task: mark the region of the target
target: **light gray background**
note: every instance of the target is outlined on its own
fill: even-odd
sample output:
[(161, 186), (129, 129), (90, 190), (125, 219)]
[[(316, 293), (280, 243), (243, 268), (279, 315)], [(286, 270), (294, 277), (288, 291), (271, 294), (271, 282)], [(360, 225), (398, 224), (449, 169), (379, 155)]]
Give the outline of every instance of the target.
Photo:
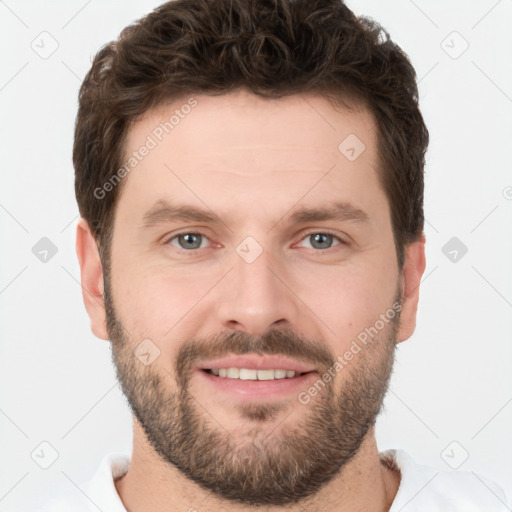
[[(449, 471), (452, 465), (499, 482), (512, 497), (512, 343), (512, 177), (510, 159), (512, 124), (511, 0), (452, 1), (402, 0), (387, 1), (353, 0), (350, 8), (378, 19), (410, 56), (420, 79), (421, 105), (431, 136), (426, 173), (426, 227), (428, 264), (422, 287), (416, 334), (399, 348), (392, 385), (377, 430), (380, 449), (403, 447), (419, 462)], [(0, 511), (27, 510), (57, 489), (79, 493), (80, 482), (91, 477), (104, 454), (110, 452), (131, 452), (131, 417), (115, 378), (108, 343), (93, 337), (82, 301), (74, 242), (78, 209), (74, 197), (71, 149), (78, 88), (95, 52), (106, 42), (115, 38), (123, 27), (158, 5), (155, 1), (87, 1), (48, 2), (0, 0), (0, 40), (2, 49), (0, 79), (2, 185), (0, 189), (0, 221), (3, 243), (0, 277), (0, 305), (2, 314), (0, 427), (3, 441), (1, 447)], [(31, 249), (42, 237), (48, 237), (59, 251), (45, 263), (36, 258)], [(469, 249), (464, 256), (457, 246), (457, 262), (443, 246), (455, 236)], [(47, 470), (37, 464), (51, 462), (51, 449), (39, 443), (48, 442), (60, 455)], [(42, 53), (58, 43), (56, 51), (44, 60), (30, 46)], [(475, 486), (484, 485), (475, 475)]]

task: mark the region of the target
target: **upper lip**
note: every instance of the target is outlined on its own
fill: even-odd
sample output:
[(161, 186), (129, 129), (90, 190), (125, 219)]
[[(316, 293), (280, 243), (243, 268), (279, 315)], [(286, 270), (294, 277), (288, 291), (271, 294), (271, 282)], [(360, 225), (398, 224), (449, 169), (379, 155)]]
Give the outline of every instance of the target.
[(230, 356), (200, 363), (196, 368), (204, 370), (209, 369), (232, 368), (238, 368), (262, 370), (273, 369), (280, 369), (294, 371), (297, 373), (305, 373), (317, 370), (315, 368), (302, 362), (294, 360), (284, 356), (276, 355), (269, 356), (269, 355), (262, 356), (256, 355), (240, 355), (236, 356)]

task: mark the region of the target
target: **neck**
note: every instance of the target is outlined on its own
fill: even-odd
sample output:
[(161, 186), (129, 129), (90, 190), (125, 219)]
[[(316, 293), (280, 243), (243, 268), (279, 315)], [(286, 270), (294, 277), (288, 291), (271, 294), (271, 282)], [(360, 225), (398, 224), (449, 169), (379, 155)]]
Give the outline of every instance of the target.
[[(148, 442), (140, 425), (134, 419), (134, 433), (133, 450), (129, 469), (124, 476), (115, 481), (116, 490), (128, 512), (141, 512), (151, 507), (152, 512), (170, 512), (176, 510), (215, 510), (221, 512), (240, 512), (240, 505), (219, 498), (182, 475), (178, 469), (162, 460)], [(376, 444), (374, 430), (371, 429), (353, 459), (329, 482), (314, 495), (294, 505), (274, 507), (264, 507), (270, 512), (303, 512), (305, 508), (310, 512), (354, 512), (358, 511), (373, 512), (384, 512), (389, 510), (399, 487), (400, 474), (381, 462)], [(243, 507), (248, 512), (257, 511), (256, 507)]]

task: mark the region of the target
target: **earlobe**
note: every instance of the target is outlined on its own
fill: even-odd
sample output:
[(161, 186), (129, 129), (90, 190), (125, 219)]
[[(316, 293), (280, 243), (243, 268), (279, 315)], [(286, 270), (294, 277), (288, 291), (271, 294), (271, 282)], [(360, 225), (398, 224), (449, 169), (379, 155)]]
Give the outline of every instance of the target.
[(419, 291), (421, 279), (425, 269), (426, 264), (425, 253), (425, 236), (422, 234), (418, 240), (407, 245), (405, 249), (405, 260), (403, 269), (402, 286), (402, 295), (403, 299), (400, 317), (400, 323), (397, 338), (397, 342), (401, 342), (407, 340), (413, 334), (416, 324), (416, 316), (419, 299)]
[(91, 321), (91, 329), (95, 336), (101, 339), (108, 340), (108, 335), (106, 325), (106, 317), (104, 300), (103, 295), (104, 290), (103, 271), (98, 249), (96, 242), (87, 222), (82, 217), (77, 225), (76, 244), (76, 249), (81, 271), (81, 277), (82, 295), (86, 309)]

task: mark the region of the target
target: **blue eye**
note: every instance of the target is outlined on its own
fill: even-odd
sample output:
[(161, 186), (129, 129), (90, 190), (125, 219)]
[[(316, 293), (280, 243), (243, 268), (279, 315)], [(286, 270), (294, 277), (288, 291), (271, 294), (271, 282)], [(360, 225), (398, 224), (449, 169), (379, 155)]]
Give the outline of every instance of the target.
[(172, 245), (176, 245), (172, 242), (177, 240), (178, 247), (184, 249), (188, 250), (192, 250), (199, 249), (205, 246), (201, 243), (207, 239), (205, 236), (199, 233), (183, 233), (175, 236), (168, 241)]
[(315, 232), (307, 235), (303, 240), (309, 240), (311, 248), (323, 250), (331, 248), (333, 245), (337, 245), (341, 243), (341, 240), (333, 234), (321, 232)]
[[(175, 235), (166, 242), (181, 250), (192, 251), (206, 247), (208, 245), (209, 239), (204, 235), (200, 233), (188, 232)], [(326, 250), (331, 248), (334, 246), (344, 243), (338, 236), (327, 232), (313, 232), (308, 234), (301, 240), (300, 244), (307, 243), (305, 247), (320, 250)]]

